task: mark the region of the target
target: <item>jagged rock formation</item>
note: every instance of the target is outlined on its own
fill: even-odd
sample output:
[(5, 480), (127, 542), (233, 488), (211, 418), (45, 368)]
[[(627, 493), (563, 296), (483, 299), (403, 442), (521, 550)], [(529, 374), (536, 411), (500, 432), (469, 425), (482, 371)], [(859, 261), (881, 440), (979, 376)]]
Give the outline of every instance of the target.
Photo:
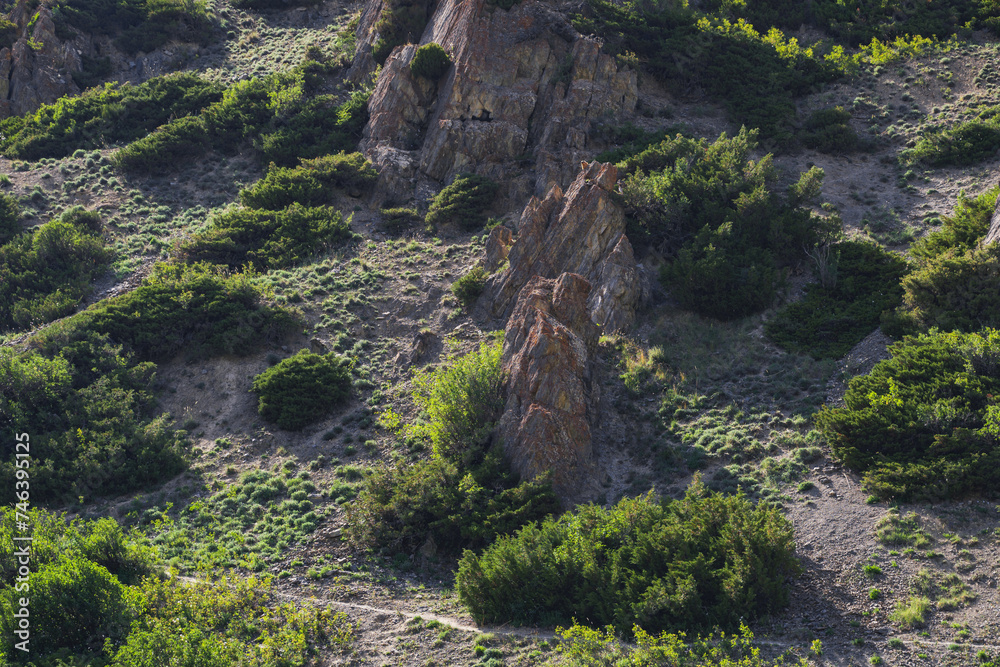
[(12, 47), (0, 49), (0, 117), (23, 114), (32, 111), (43, 103), (50, 103), (62, 96), (79, 92), (71, 73), (81, 69), (81, 52), (75, 44), (62, 42), (55, 34), (55, 27), (49, 7), (45, 5), (38, 6), (36, 10), (23, 0), (14, 8), (10, 19), (17, 27), (17, 38)]
[(552, 471), (554, 491), (568, 506), (593, 492), (597, 472), (592, 459), (591, 420), (595, 412), (598, 389), (591, 381), (590, 359), (598, 339), (598, 330), (589, 317), (587, 300), (592, 288), (586, 278), (565, 272), (556, 279), (534, 278), (521, 290), (516, 306), (506, 328), (502, 361), (504, 370), (508, 374), (506, 407), (497, 429), (513, 469), (525, 480)]
[(531, 198), (519, 222), (517, 238), (507, 253), (509, 268), (488, 280), (485, 295), (494, 316), (504, 319), (513, 311), (515, 298), (524, 286), (536, 276), (555, 278), (566, 271), (586, 277), (592, 288), (587, 300), (588, 311), (593, 321), (607, 331), (627, 329), (634, 320), (635, 308), (642, 295), (641, 281), (631, 245), (624, 233), (625, 223), (623, 211), (610, 197), (617, 179), (617, 169), (612, 165), (593, 162), (583, 168), (565, 194), (557, 184), (552, 187), (544, 199)]
[[(421, 43), (436, 42), (446, 49), (454, 64), (439, 83), (418, 80), (408, 69), (416, 49), (413, 44), (395, 48), (385, 63), (369, 105), (371, 117), (360, 147), (386, 176), (385, 197), (408, 200), (420, 178), (447, 183), (458, 173), (471, 171), (504, 183), (508, 202), (521, 202), (531, 194), (542, 195), (554, 184), (567, 185), (584, 157), (592, 123), (606, 119), (617, 122), (634, 111), (637, 99), (636, 72), (619, 69), (613, 57), (601, 53), (598, 41), (578, 34), (560, 13), (543, 1), (527, 0), (506, 11), (489, 5), (483, 0), (441, 0), (421, 36)], [(378, 35), (375, 27), (384, 2), (371, 0), (364, 10), (358, 30), (359, 44), (354, 66), (355, 77), (374, 68), (370, 50)]]
[(1000, 241), (1000, 195), (998, 197), (994, 212), (992, 216), (989, 228), (982, 242), (983, 246)]

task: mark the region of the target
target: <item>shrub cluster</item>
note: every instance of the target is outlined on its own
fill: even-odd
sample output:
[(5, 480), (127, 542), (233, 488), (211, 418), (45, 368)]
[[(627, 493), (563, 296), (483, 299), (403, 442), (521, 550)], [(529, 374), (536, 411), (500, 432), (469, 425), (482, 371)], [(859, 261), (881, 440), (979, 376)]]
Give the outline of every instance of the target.
[(874, 39), (890, 41), (900, 37), (919, 35), (943, 40), (959, 32), (969, 32), (976, 28), (984, 28), (996, 33), (1000, 26), (1000, 7), (991, 2), (978, 2), (974, 0), (945, 0), (929, 3), (908, 3), (903, 0), (885, 0), (876, 3), (848, 2), (841, 0), (820, 0), (812, 6), (815, 24), (839, 39), (853, 46), (867, 43)]
[(841, 106), (816, 111), (807, 118), (800, 136), (802, 143), (807, 147), (826, 153), (834, 154), (854, 152), (864, 147), (864, 143), (850, 124), (851, 114)]
[(826, 407), (816, 416), (817, 425), (828, 439), (836, 455), (849, 466), (863, 472), (865, 485), (877, 497), (901, 500), (921, 500), (959, 497), (972, 493), (995, 495), (1000, 488), (1000, 447), (996, 446), (1000, 430), (1000, 414), (995, 397), (1000, 395), (1000, 332), (988, 328), (980, 333), (932, 333), (909, 338), (890, 347), (891, 358), (878, 363), (869, 375), (852, 378), (845, 396), (845, 408)]
[(477, 265), (459, 278), (452, 284), (451, 291), (464, 307), (470, 308), (481, 295), (484, 291), (487, 274), (483, 266)]
[(397, 235), (419, 222), (422, 218), (416, 209), (412, 208), (397, 207), (381, 209), (384, 230), (391, 234)]
[(497, 184), (485, 177), (473, 174), (465, 174), (457, 177), (448, 185), (435, 195), (426, 214), (425, 221), (428, 226), (456, 224), (465, 231), (481, 228), (487, 221), (486, 211), (492, 203), (498, 188)]
[(899, 282), (909, 267), (901, 257), (868, 241), (847, 241), (825, 248), (816, 248), (815, 261), (826, 264), (820, 268), (821, 280), (808, 286), (804, 298), (781, 309), (765, 326), (766, 333), (774, 342), (789, 351), (809, 354), (816, 358), (839, 358), (878, 327), (882, 313), (900, 306), (903, 291)]
[(452, 360), (446, 368), (417, 375), (415, 400), (426, 416), (422, 424), (408, 428), (410, 441), (429, 440), (433, 448), (432, 458), (375, 470), (357, 499), (348, 508), (350, 534), (357, 545), (413, 552), (429, 541), (446, 552), (489, 544), (494, 538), (559, 509), (548, 478), (518, 482), (504, 459), (501, 444), (493, 440), (492, 431), (504, 408), (503, 377), (500, 365), (501, 345), (497, 343)]
[(737, 626), (742, 619), (774, 611), (787, 604), (786, 578), (798, 572), (791, 526), (778, 510), (749, 502), (745, 497), (710, 494), (698, 480), (694, 482), (683, 500), (661, 502), (649, 496), (622, 500), (610, 510), (593, 505), (579, 507), (575, 512), (526, 526), (512, 536), (502, 537), (478, 555), (467, 550), (460, 561), (456, 581), (459, 597), (479, 623), (570, 623), (575, 618), (586, 618), (591, 625), (612, 627), (625, 634), (637, 626), (648, 632)]
[(95, 149), (110, 144), (135, 141), (168, 121), (196, 114), (222, 97), (222, 87), (189, 73), (179, 73), (151, 79), (141, 84), (111, 84), (90, 90), (76, 97), (65, 97), (51, 104), (42, 105), (34, 112), (23, 117), (13, 116), (0, 122), (0, 151), (9, 158), (35, 160), (47, 157), (64, 157), (79, 149)]
[(396, 46), (418, 41), (430, 17), (432, 3), (427, 0), (392, 0), (386, 3), (375, 27), (379, 37), (373, 46), (373, 56), (377, 64), (382, 64)]
[(898, 336), (935, 327), (945, 330), (975, 331), (983, 326), (1000, 326), (1000, 250), (996, 244), (982, 248), (977, 247), (988, 229), (999, 189), (994, 188), (975, 198), (961, 198), (952, 216), (944, 216), (942, 228), (921, 239), (912, 246), (911, 253), (917, 260), (917, 267), (902, 279), (903, 305), (895, 312), (883, 317), (883, 328), (888, 334)]
[(90, 290), (93, 280), (108, 268), (113, 254), (105, 245), (100, 235), (100, 220), (96, 213), (73, 209), (64, 213), (61, 218), (19, 235), (0, 247), (0, 331), (23, 330), (58, 318), (73, 312), (80, 301)]
[(785, 198), (772, 191), (777, 175), (770, 154), (756, 162), (748, 159), (756, 146), (756, 132), (742, 129), (732, 140), (723, 135), (713, 143), (676, 135), (622, 162), (629, 176), (621, 182), (631, 240), (638, 246), (651, 246), (672, 260), (663, 268), (662, 281), (684, 308), (721, 319), (734, 319), (770, 306), (782, 277), (781, 269), (802, 257), (804, 250), (830, 234), (829, 224), (800, 205), (818, 194), (823, 172), (816, 167), (804, 173)]
[(269, 584), (255, 578), (226, 577), (205, 586), (152, 577), (157, 560), (143, 538), (135, 533), (126, 534), (112, 519), (66, 523), (63, 517), (32, 510), (30, 517), (32, 532), (32, 571), (29, 576), (31, 637), (29, 654), (15, 648), (17, 620), (14, 615), (25, 592), (14, 589), (14, 537), (24, 535), (15, 525), (13, 509), (5, 508), (0, 523), (0, 550), (4, 550), (4, 580), (0, 587), (0, 659), (11, 664), (106, 664), (118, 667), (153, 667), (165, 664), (191, 664), (195, 655), (197, 664), (212, 667), (239, 664), (254, 667), (302, 664), (320, 649), (342, 649), (350, 644), (354, 631), (346, 616), (323, 609), (300, 610), (291, 605), (279, 605)]
[(311, 159), (303, 159), (299, 167), (291, 168), (272, 166), (263, 178), (250, 187), (241, 191), (240, 199), (247, 207), (275, 211), (297, 203), (308, 207), (331, 203), (331, 188), (358, 190), (366, 189), (374, 185), (377, 175), (372, 164), (359, 153), (349, 153), (342, 153)]
[(983, 112), (977, 118), (943, 129), (933, 130), (925, 133), (912, 148), (901, 151), (900, 161), (907, 165), (922, 163), (932, 167), (963, 166), (979, 163), (995, 155), (1000, 146), (1000, 114), (995, 107), (989, 113)]
[(350, 360), (331, 353), (320, 355), (302, 349), (298, 354), (284, 360), (260, 374), (253, 380), (252, 391), (259, 396), (259, 412), (266, 419), (287, 430), (297, 430), (324, 417), (332, 408), (345, 401), (351, 390)]
[(72, 38), (72, 33), (67, 34), (67, 27), (71, 26), (85, 33), (114, 36), (115, 46), (128, 53), (134, 54), (140, 51), (149, 52), (172, 40), (206, 43), (211, 34), (213, 23), (203, 0), (57, 0), (53, 5), (53, 18), (59, 35)]
[(410, 65), (411, 72), (416, 76), (436, 81), (446, 72), (451, 63), (451, 59), (445, 50), (439, 45), (432, 42), (418, 48)]

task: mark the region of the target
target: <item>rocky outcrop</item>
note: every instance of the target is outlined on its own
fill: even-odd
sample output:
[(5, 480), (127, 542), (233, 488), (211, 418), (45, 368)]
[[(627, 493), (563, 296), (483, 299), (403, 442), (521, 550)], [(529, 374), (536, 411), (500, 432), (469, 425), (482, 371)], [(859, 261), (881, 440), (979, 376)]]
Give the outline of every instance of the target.
[(10, 18), (17, 27), (17, 38), (12, 47), (0, 49), (0, 117), (28, 113), (44, 103), (50, 103), (65, 95), (79, 92), (71, 73), (81, 69), (81, 54), (74, 44), (62, 42), (56, 35), (54, 24), (49, 7), (45, 5), (38, 6), (35, 12), (27, 2), (21, 2), (15, 8)]
[(587, 299), (588, 310), (593, 321), (608, 331), (625, 329), (632, 325), (636, 306), (642, 294), (641, 282), (631, 246), (624, 233), (625, 223), (623, 211), (610, 197), (617, 179), (617, 169), (612, 165), (595, 163), (585, 164), (565, 195), (557, 184), (552, 187), (544, 199), (532, 198), (525, 208), (519, 223), (517, 238), (508, 252), (509, 268), (489, 280), (485, 292), (494, 316), (504, 319), (512, 312), (518, 292), (536, 276), (555, 278), (566, 271), (586, 277), (592, 287)]
[(587, 302), (591, 287), (586, 278), (566, 272), (556, 279), (533, 278), (521, 291), (515, 308), (506, 328), (502, 364), (508, 378), (505, 410), (498, 424), (498, 432), (512, 467), (525, 480), (548, 471), (552, 473), (554, 490), (564, 504), (570, 505), (595, 491), (596, 469), (593, 461), (591, 424), (598, 388), (592, 384), (591, 356), (598, 340), (598, 330), (589, 317)]
[[(438, 42), (451, 56), (454, 65), (435, 86), (433, 106), (426, 104), (408, 67), (415, 51), (412, 45), (396, 48), (385, 62), (369, 106), (371, 116), (361, 146), (366, 155), (382, 169), (403, 163), (414, 165), (409, 192), (392, 190), (386, 195), (398, 199), (409, 199), (420, 178), (446, 183), (460, 172), (474, 172), (504, 183), (508, 202), (523, 202), (530, 194), (542, 195), (554, 185), (568, 185), (581, 159), (587, 157), (588, 135), (594, 123), (608, 118), (617, 122), (634, 111), (637, 99), (636, 73), (619, 69), (613, 57), (602, 53), (598, 42), (577, 32), (558, 11), (543, 1), (527, 0), (506, 11), (489, 5), (483, 0), (442, 0), (435, 8), (420, 43)], [(374, 26), (383, 0), (369, 0), (362, 17), (355, 71), (374, 66), (369, 62), (371, 46), (379, 36)], [(407, 160), (391, 153), (408, 153)]]
[(982, 242), (983, 246), (1000, 241), (1000, 196), (998, 196), (994, 212), (992, 216), (989, 228)]
[(491, 230), (485, 245), (485, 270), (488, 272), (493, 272), (500, 268), (507, 259), (511, 247), (513, 242), (513, 236), (511, 230), (503, 225), (498, 225)]

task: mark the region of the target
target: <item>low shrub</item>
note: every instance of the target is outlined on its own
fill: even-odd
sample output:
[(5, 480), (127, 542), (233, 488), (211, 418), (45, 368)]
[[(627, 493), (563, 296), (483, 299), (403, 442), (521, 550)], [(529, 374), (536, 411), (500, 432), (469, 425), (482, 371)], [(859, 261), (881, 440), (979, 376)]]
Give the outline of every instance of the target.
[(997, 446), (998, 416), (992, 397), (1000, 394), (1000, 331), (986, 330), (980, 333), (933, 333), (906, 339), (890, 347), (891, 358), (878, 363), (868, 375), (852, 378), (845, 396), (845, 407), (824, 407), (816, 417), (817, 426), (828, 439), (834, 452), (845, 464), (861, 472), (867, 489), (881, 499), (893, 498), (899, 500), (953, 498), (972, 493), (995, 495), (1000, 486), (1000, 450)]
[(21, 211), (21, 207), (18, 200), (15, 196), (8, 194), (0, 194), (0, 245), (6, 244), (22, 231), (19, 220)]
[(190, 73), (179, 73), (151, 79), (141, 84), (110, 84), (90, 90), (76, 97), (65, 97), (53, 103), (40, 106), (36, 111), (23, 117), (13, 116), (0, 122), (0, 151), (9, 158), (33, 160), (49, 157), (65, 157), (79, 149), (90, 150), (104, 147), (108, 144), (133, 142), (169, 121), (195, 114), (222, 97), (222, 87)]
[(356, 151), (364, 127), (368, 120), (368, 103), (371, 93), (371, 88), (359, 88), (343, 103), (338, 103), (336, 97), (323, 95), (307, 99), (294, 106), (286, 117), (275, 119), (275, 130), (263, 133), (260, 140), (260, 149), (263, 162), (268, 163), (273, 162), (281, 166), (291, 166), (296, 164), (300, 158), (314, 158), (343, 151), (348, 152)]
[(926, 615), (931, 607), (931, 602), (926, 597), (920, 596), (912, 596), (906, 600), (902, 600), (897, 602), (893, 611), (889, 616), (890, 620), (903, 628), (908, 629), (921, 626), (926, 622)]
[(252, 390), (259, 398), (259, 413), (266, 419), (287, 430), (298, 430), (320, 419), (349, 396), (351, 388), (350, 361), (331, 353), (322, 356), (303, 349), (297, 354), (264, 371), (254, 379)]
[(487, 274), (484, 267), (480, 265), (476, 265), (452, 284), (451, 291), (466, 309), (470, 308), (481, 295), (484, 291)]
[(764, 327), (770, 339), (788, 351), (809, 354), (815, 358), (840, 358), (878, 327), (882, 313), (898, 306), (903, 298), (900, 280), (907, 270), (907, 263), (899, 256), (866, 241), (845, 241), (831, 247), (823, 269), (829, 277), (825, 286), (822, 281), (808, 285), (804, 298), (781, 309)]
[(132, 173), (152, 173), (157, 171), (166, 170), (181, 164), (192, 156), (202, 154), (209, 144), (209, 137), (203, 119), (198, 116), (189, 116), (176, 119), (166, 124), (144, 137), (133, 142), (116, 152), (111, 161), (119, 168)]
[(435, 82), (441, 78), (451, 65), (451, 59), (445, 50), (439, 44), (431, 42), (418, 48), (410, 64), (410, 70), (416, 76), (425, 78)]
[(305, 207), (296, 203), (282, 210), (273, 211), (231, 208), (213, 217), (205, 230), (196, 234), (179, 246), (180, 255), (188, 262), (207, 262), (236, 268), (249, 264), (264, 270), (280, 268), (298, 263), (336, 242), (351, 237), (348, 222), (343, 219), (339, 211), (329, 206)]
[(1000, 188), (995, 187), (973, 198), (961, 195), (951, 216), (943, 216), (941, 228), (928, 234), (914, 243), (910, 249), (910, 254), (922, 260), (929, 260), (951, 251), (962, 253), (975, 248), (988, 231)]
[(801, 141), (806, 147), (814, 149), (824, 153), (836, 154), (853, 152), (862, 148), (864, 144), (854, 129), (850, 126), (851, 114), (841, 106), (816, 111), (807, 118), (800, 136)]
[(286, 9), (293, 6), (308, 6), (317, 4), (320, 0), (232, 0), (233, 6), (242, 9), (264, 10), (273, 9)]
[(777, 610), (787, 604), (786, 578), (798, 572), (791, 526), (776, 509), (753, 505), (744, 497), (709, 494), (698, 480), (690, 486), (684, 500), (659, 502), (650, 495), (621, 501), (609, 510), (594, 505), (580, 506), (575, 512), (526, 526), (512, 536), (502, 537), (478, 555), (467, 550), (459, 563), (456, 584), (460, 599), (479, 623), (567, 623), (578, 617), (625, 634), (637, 626), (648, 632), (737, 626), (742, 619)]
[(94, 219), (72, 213), (64, 214), (61, 220), (50, 222), (17, 237), (0, 247), (0, 331), (24, 330), (72, 313), (82, 298), (90, 291), (93, 280), (107, 270), (113, 255), (91, 224)]
[(492, 203), (498, 187), (496, 183), (484, 177), (473, 174), (466, 174), (456, 177), (452, 182), (435, 195), (431, 202), (425, 220), (428, 226), (456, 224), (462, 229), (468, 231), (480, 228), (486, 223), (487, 218), (486, 211)]
[(57, 31), (70, 38), (66, 33), (66, 27), (71, 26), (85, 33), (112, 36), (117, 47), (130, 55), (140, 51), (149, 52), (174, 39), (182, 41), (206, 43), (211, 33), (213, 22), (203, 1), (165, 0), (59, 0), (53, 6), (53, 17)]
[(418, 222), (422, 220), (422, 218), (416, 209), (399, 207), (382, 209), (381, 212), (385, 231), (391, 234), (397, 235), (412, 227)]
[(663, 267), (661, 280), (683, 307), (720, 319), (734, 319), (770, 306), (782, 277), (781, 269), (800, 259), (804, 251), (831, 233), (830, 224), (800, 205), (818, 195), (823, 173), (818, 167), (804, 173), (785, 198), (772, 191), (777, 176), (770, 154), (756, 162), (748, 159), (757, 145), (756, 132), (743, 129), (730, 140), (724, 133), (714, 144), (677, 135), (625, 161), (624, 168), (631, 173), (622, 182), (622, 197), (628, 219), (629, 236), (637, 246), (650, 246), (670, 259)]
[(373, 165), (359, 153), (340, 154), (311, 159), (303, 159), (299, 167), (289, 168), (272, 166), (263, 179), (240, 192), (240, 199), (247, 207), (274, 211), (285, 208), (295, 203), (305, 206), (315, 206), (331, 203), (331, 188), (359, 190), (372, 186), (377, 178)]
[(1000, 146), (1000, 124), (996, 116), (990, 120), (976, 119), (955, 125), (946, 129), (925, 133), (912, 148), (903, 151), (900, 155), (900, 161), (907, 165), (922, 163), (932, 167), (961, 166), (976, 164), (995, 155)]
[(503, 411), (504, 399), (500, 343), (481, 346), (477, 351), (452, 359), (438, 371), (422, 371), (415, 379), (414, 401), (426, 416), (422, 422), (405, 428), (408, 439), (431, 441), (433, 457), (416, 463), (400, 462), (396, 467), (377, 469), (368, 480), (363, 491), (348, 509), (351, 537), (357, 545), (380, 547), (390, 551), (414, 551), (429, 541), (446, 552), (488, 544), (494, 538), (559, 509), (548, 477), (520, 482), (506, 464), (501, 444), (492, 440), (492, 430)]

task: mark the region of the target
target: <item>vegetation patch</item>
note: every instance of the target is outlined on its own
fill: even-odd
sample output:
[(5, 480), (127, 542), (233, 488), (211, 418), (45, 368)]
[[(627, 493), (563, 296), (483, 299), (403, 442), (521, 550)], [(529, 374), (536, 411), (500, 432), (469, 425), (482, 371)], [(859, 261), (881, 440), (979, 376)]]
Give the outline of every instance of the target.
[(56, 0), (53, 7), (53, 17), (58, 33), (63, 33), (63, 38), (72, 37), (72, 33), (66, 35), (68, 25), (85, 33), (112, 36), (117, 47), (130, 54), (134, 54), (140, 51), (149, 52), (174, 39), (181, 41), (207, 43), (213, 27), (213, 22), (204, 1), (166, 0)]
[[(482, 547), (499, 536), (559, 509), (548, 477), (521, 482), (512, 474), (504, 458), (501, 444), (493, 441), (490, 434), (504, 407), (503, 376), (500, 368), (501, 344), (482, 345), (477, 351), (450, 360), (441, 370), (421, 372), (415, 379), (414, 401), (427, 414), (422, 423), (406, 427), (403, 433), (407, 439), (430, 441), (434, 452), (430, 458), (374, 470), (358, 498), (348, 507), (349, 531), (356, 545), (413, 552), (428, 542), (450, 553), (465, 547)], [(399, 417), (390, 412), (381, 418), (385, 424), (399, 423)]]
[(492, 203), (498, 188), (497, 184), (487, 178), (473, 174), (464, 174), (455, 178), (453, 182), (436, 194), (432, 200), (425, 218), (427, 225), (431, 227), (447, 224), (455, 224), (464, 230), (469, 231), (481, 228), (487, 221), (486, 211)]
[(416, 51), (413, 59), (410, 64), (411, 71), (414, 75), (433, 81), (439, 80), (451, 65), (451, 59), (445, 50), (439, 45), (432, 42), (419, 47)]
[(912, 512), (904, 516), (899, 515), (898, 509), (892, 509), (887, 515), (880, 520), (876, 526), (876, 537), (880, 544), (891, 546), (910, 546), (914, 548), (925, 548), (935, 541), (919, 526), (919, 520), (916, 514)]
[(179, 73), (151, 79), (139, 85), (113, 84), (90, 90), (76, 97), (64, 97), (54, 103), (42, 105), (35, 112), (22, 116), (12, 116), (0, 122), (0, 152), (13, 159), (36, 160), (49, 157), (64, 157), (80, 149), (89, 150), (103, 147), (108, 144), (127, 143), (139, 139), (169, 121), (196, 114), (222, 97), (222, 87), (190, 73)]
[(850, 124), (852, 114), (841, 106), (818, 110), (813, 113), (805, 120), (803, 129), (800, 135), (800, 139), (805, 146), (825, 153), (835, 154), (850, 153), (865, 147), (864, 143)]
[(809, 285), (803, 300), (784, 306), (765, 326), (766, 334), (776, 343), (787, 350), (811, 355), (815, 358), (840, 358), (878, 327), (882, 313), (895, 308), (901, 303), (903, 290), (899, 282), (908, 269), (905, 259), (874, 244), (863, 241), (846, 241), (831, 246), (817, 247), (812, 254), (817, 266), (818, 281)]
[(932, 131), (924, 134), (913, 147), (900, 153), (900, 161), (908, 165), (922, 163), (932, 167), (963, 166), (979, 163), (995, 155), (1000, 146), (1000, 118), (995, 112), (988, 118), (979, 117), (945, 129)]
[(978, 596), (956, 573), (945, 574), (931, 571), (923, 567), (915, 576), (912, 584), (913, 592), (934, 602), (936, 608), (943, 611), (951, 611), (966, 606), (975, 600)]
[(484, 266), (478, 265), (471, 269), (452, 284), (451, 291), (465, 308), (470, 308), (483, 293), (487, 276)]
[(372, 164), (359, 153), (342, 153), (311, 159), (302, 159), (300, 166), (294, 168), (272, 167), (262, 179), (240, 192), (240, 201), (249, 208), (276, 211), (297, 203), (304, 206), (317, 206), (331, 203), (331, 189), (366, 189), (374, 184), (377, 175)]
[(377, 64), (383, 64), (395, 47), (405, 44), (418, 42), (430, 16), (432, 5), (428, 0), (392, 0), (386, 3), (374, 28), (380, 37), (373, 46), (373, 56)]
[(770, 306), (781, 280), (781, 268), (801, 258), (804, 248), (812, 247), (833, 232), (831, 224), (800, 205), (818, 196), (823, 173), (818, 167), (804, 173), (785, 198), (772, 191), (777, 175), (770, 154), (758, 161), (748, 159), (757, 146), (756, 132), (743, 129), (732, 140), (723, 135), (713, 143), (677, 135), (625, 161), (625, 169), (631, 172), (621, 185), (628, 220), (629, 237), (639, 246), (651, 246), (670, 259), (662, 271), (661, 280), (684, 308), (721, 319), (736, 319)]
[(845, 408), (823, 407), (815, 421), (828, 439), (835, 454), (849, 466), (862, 472), (866, 487), (881, 499), (915, 500), (959, 497), (971, 493), (994, 495), (1000, 487), (1000, 450), (997, 446), (1000, 413), (993, 398), (1000, 394), (1000, 332), (988, 328), (980, 333), (933, 333), (905, 339), (890, 348), (891, 358), (877, 364), (868, 375), (852, 378), (845, 396)]
[(623, 634), (637, 626), (648, 632), (738, 626), (741, 619), (781, 609), (787, 602), (786, 578), (798, 572), (791, 526), (777, 510), (751, 504), (745, 497), (709, 494), (700, 482), (693, 483), (683, 500), (660, 502), (650, 495), (621, 501), (610, 510), (589, 504), (558, 519), (550, 518), (499, 539), (479, 555), (467, 550), (460, 562), (456, 580), (459, 597), (479, 623), (569, 623), (574, 618), (586, 618), (594, 625), (611, 626)]
[(298, 354), (284, 360), (260, 374), (254, 380), (251, 390), (259, 396), (259, 413), (266, 419), (287, 430), (297, 430), (324, 417), (333, 408), (346, 400), (351, 390), (350, 360), (331, 353), (320, 355), (302, 349)]

